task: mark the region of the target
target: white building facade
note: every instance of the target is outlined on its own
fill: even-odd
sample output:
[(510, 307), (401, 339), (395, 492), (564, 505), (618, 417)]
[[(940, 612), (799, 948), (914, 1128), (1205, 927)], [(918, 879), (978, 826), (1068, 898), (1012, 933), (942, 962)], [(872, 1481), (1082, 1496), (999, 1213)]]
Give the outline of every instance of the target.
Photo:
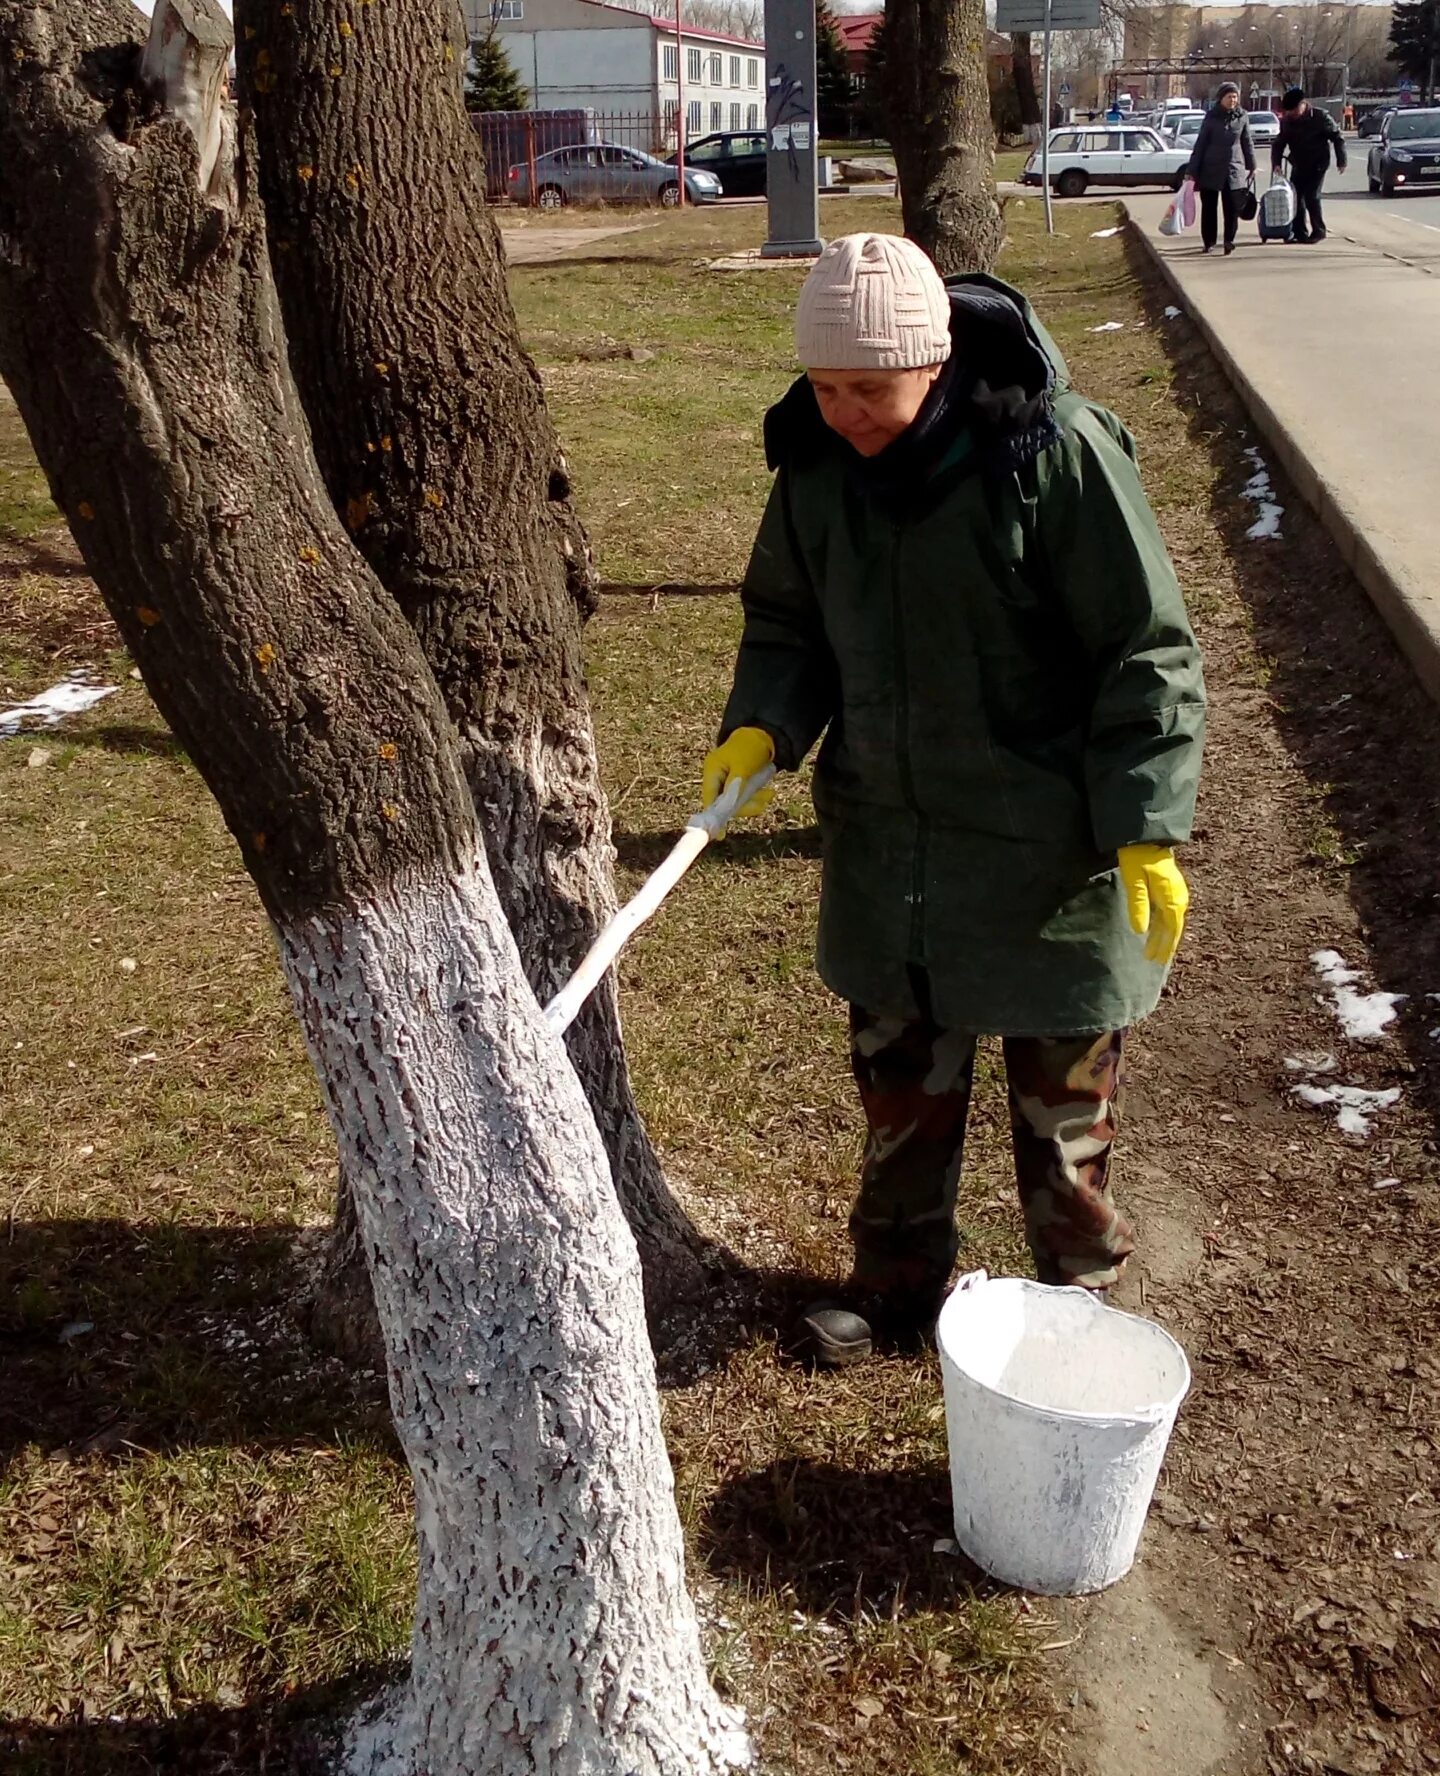
[(683, 97), (686, 139), (724, 130), (756, 130), (764, 127), (764, 45), (708, 31), (683, 27), (677, 40), (675, 22), (594, 0), (466, 0), (472, 39), (487, 33), (494, 8), (497, 32), (535, 110), (584, 108), (604, 116), (649, 115), (673, 142), (677, 112)]

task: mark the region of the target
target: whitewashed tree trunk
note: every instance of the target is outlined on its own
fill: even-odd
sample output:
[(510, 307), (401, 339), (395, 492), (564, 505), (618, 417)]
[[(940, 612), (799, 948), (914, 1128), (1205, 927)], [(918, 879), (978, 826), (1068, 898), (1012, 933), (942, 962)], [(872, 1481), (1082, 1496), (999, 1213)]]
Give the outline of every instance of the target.
[(621, 1212), (593, 1116), (561, 1041), (546, 1030), (482, 861), (469, 876), (398, 883), (351, 916), (314, 918), (280, 933), (281, 955), (360, 1208), (388, 1359), (393, 1414), (416, 1487), (420, 1571), (410, 1690), (379, 1732), (357, 1734), (348, 1768), (358, 1776), (410, 1769), (454, 1776), (688, 1776), (748, 1762), (744, 1732), (710, 1687), (683, 1575), (680, 1531), (663, 1437), (635, 1243)]
[(158, 707), (213, 792), (270, 916), (354, 1189), (369, 1249), (399, 1434), (415, 1479), (420, 1566), (411, 1680), (382, 1737), (369, 1733), (368, 1769), (418, 1776), (704, 1776), (747, 1757), (743, 1732), (708, 1684), (690, 1604), (642, 1305), (640, 1269), (595, 1122), (563, 1045), (548, 1033), (499, 905), (453, 729), (414, 632), (346, 535), (322, 482), (286, 357), (244, 115), (217, 109), (230, 29), (215, 0), (158, 0), (149, 58), (142, 58), (139, 14), (121, 0), (0, 0), (0, 362), (61, 510)]

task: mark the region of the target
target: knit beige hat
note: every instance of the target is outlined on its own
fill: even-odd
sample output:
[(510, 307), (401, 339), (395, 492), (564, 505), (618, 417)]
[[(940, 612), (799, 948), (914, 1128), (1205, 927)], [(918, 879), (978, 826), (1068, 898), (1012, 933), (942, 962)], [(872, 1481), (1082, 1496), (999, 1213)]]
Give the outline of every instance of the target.
[(858, 233), (835, 239), (824, 249), (802, 287), (796, 311), (795, 334), (798, 359), (808, 369), (903, 369), (943, 363), (951, 353), (949, 296), (933, 263), (919, 246), (905, 238), (886, 234)]

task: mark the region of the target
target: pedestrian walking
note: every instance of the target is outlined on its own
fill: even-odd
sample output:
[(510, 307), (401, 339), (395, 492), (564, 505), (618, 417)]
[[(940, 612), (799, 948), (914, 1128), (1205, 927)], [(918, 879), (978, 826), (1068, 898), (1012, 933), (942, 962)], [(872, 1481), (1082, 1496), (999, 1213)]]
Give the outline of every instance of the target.
[(1280, 126), (1271, 150), (1272, 170), (1278, 170), (1287, 151), (1291, 162), (1291, 180), (1296, 194), (1296, 214), (1292, 240), (1302, 244), (1318, 243), (1326, 238), (1321, 193), (1333, 150), (1338, 171), (1347, 170), (1347, 151), (1344, 137), (1328, 112), (1311, 106), (1300, 87), (1292, 87), (1283, 96)]
[(1233, 253), (1238, 226), (1240, 194), (1255, 177), (1256, 161), (1246, 114), (1240, 107), (1239, 86), (1226, 81), (1218, 87), (1214, 105), (1206, 114), (1198, 130), (1187, 171), (1200, 193), (1202, 251), (1208, 255), (1217, 244), (1220, 209), (1224, 218), (1224, 254)]
[(851, 1062), (869, 1132), (851, 1228), (855, 1260), (849, 1285), (805, 1313), (801, 1331), (815, 1360), (836, 1367), (868, 1354), (876, 1331), (904, 1339), (931, 1325), (959, 1249), (955, 1212), (977, 1037), (1003, 1038), (1016, 1178), (1029, 1246), (1042, 1281), (1104, 1290), (1116, 1281), (1135, 1239), (1112, 1199), (1108, 1169), (1122, 1102), (1126, 1030), (1155, 1007), (1182, 934), (1189, 894), (1172, 848), (1190, 835), (1205, 718), (1201, 663), (1178, 583), (1138, 478), (1133, 441), (1117, 418), (1070, 388), (1065, 363), (1022, 295), (983, 273), (944, 282), (916, 244), (867, 232), (831, 242), (801, 288), (794, 332), (803, 375), (765, 419), (773, 486), (742, 587), (744, 627), (719, 743), (704, 761), (703, 801), (770, 764), (795, 771), (823, 733), (812, 786), (824, 850), (817, 960), (824, 981), (850, 1005)]

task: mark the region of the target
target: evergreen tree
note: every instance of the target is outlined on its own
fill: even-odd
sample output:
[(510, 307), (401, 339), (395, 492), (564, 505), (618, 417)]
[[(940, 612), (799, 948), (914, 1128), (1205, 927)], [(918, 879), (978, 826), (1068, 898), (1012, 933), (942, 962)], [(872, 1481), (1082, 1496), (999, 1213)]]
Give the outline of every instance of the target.
[(1437, 69), (1440, 65), (1440, 0), (1397, 0), (1392, 12), (1389, 60), (1419, 83), (1425, 103), (1434, 103)]
[(817, 104), (819, 133), (823, 138), (850, 134), (852, 90), (846, 52), (834, 14), (825, 0), (816, 0), (815, 38), (817, 67)]
[(514, 111), (527, 109), (529, 92), (520, 81), (504, 47), (496, 34), (472, 41), (465, 71), (464, 98), (466, 109), (473, 112)]

